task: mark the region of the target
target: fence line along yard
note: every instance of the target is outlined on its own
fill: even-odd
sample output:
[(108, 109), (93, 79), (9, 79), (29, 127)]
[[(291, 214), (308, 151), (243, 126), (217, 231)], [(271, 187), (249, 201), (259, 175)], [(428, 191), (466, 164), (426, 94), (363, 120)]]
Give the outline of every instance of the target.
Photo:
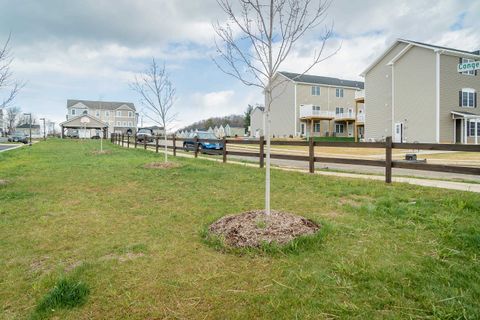
[[(430, 164), (413, 161), (392, 160), (392, 149), (416, 150), (456, 151), (471, 152), (480, 152), (480, 145), (435, 144), (423, 143), (393, 143), (391, 137), (387, 137), (385, 142), (317, 142), (312, 139), (308, 141), (271, 141), (271, 146), (299, 146), (308, 147), (308, 156), (274, 153), (269, 156), (274, 159), (308, 162), (310, 174), (315, 172), (315, 163), (331, 163), (357, 165), (381, 167), (385, 167), (385, 183), (392, 183), (392, 168), (397, 168), (417, 170), (454, 173), (463, 174), (480, 175), (480, 167), (471, 167)], [(225, 164), (229, 155), (259, 158), (259, 167), (264, 168), (265, 148), (266, 141), (263, 136), (259, 140), (221, 139), (193, 139), (194, 149), (194, 157), (197, 158), (200, 150), (199, 146), (201, 142), (216, 143), (224, 144), (223, 150), (210, 150), (202, 149), (201, 152), (212, 155), (221, 155)], [(385, 160), (349, 159), (345, 158), (323, 157), (315, 156), (315, 147), (360, 148), (366, 148), (385, 149)], [(111, 142), (129, 149), (132, 142), (136, 149), (139, 144), (136, 136), (112, 133)], [(175, 157), (178, 150), (183, 150), (183, 144), (178, 146), (178, 142), (182, 142), (190, 139), (179, 138), (174, 135), (166, 139), (173, 142), (166, 147), (172, 151)], [(259, 152), (252, 152), (228, 150), (228, 145), (254, 145), (259, 147)], [(159, 144), (161, 139), (157, 136), (152, 143), (144, 139), (141, 143), (142, 148), (154, 147), (156, 152), (159, 153), (159, 147), (165, 147)]]

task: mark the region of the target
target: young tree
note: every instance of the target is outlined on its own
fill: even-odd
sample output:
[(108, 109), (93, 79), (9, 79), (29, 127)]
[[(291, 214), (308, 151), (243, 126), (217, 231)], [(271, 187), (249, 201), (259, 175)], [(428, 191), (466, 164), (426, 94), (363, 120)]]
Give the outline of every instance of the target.
[(150, 67), (143, 73), (137, 76), (131, 85), (132, 89), (140, 95), (142, 103), (145, 107), (144, 114), (147, 118), (164, 127), (164, 144), (165, 162), (168, 161), (167, 149), (167, 130), (171, 122), (175, 120), (176, 116), (172, 111), (176, 97), (176, 90), (170, 80), (164, 64), (161, 68), (153, 57)]
[(0, 49), (0, 108), (3, 109), (8, 107), (12, 103), (14, 99), (17, 95), (24, 84), (13, 80), (12, 77), (11, 64), (13, 60), (11, 56), (9, 45), (11, 38), (10, 35), (4, 44)]
[[(264, 92), (266, 101), (265, 110), (266, 123), (265, 134), (267, 143), (266, 152), (265, 207), (266, 214), (270, 214), (270, 115), (272, 102), (279, 94), (274, 95), (275, 90), (282, 82), (274, 82), (274, 78), (295, 45), (307, 31), (314, 29), (325, 21), (327, 11), (331, 0), (236, 0), (239, 10), (235, 10), (231, 0), (216, 0), (228, 17), (228, 22), (222, 25), (218, 23), (213, 26), (220, 41), (216, 41), (218, 56), (214, 60), (215, 64), (224, 72), (240, 80), (243, 84), (260, 88)], [(312, 62), (302, 73), (306, 73), (318, 64), (337, 52), (324, 56), (324, 51), (327, 41), (332, 35), (333, 31), (331, 27), (325, 27), (324, 31), (320, 36), (320, 46), (314, 53)]]
[(12, 134), (16, 128), (17, 122), (21, 114), (21, 109), (18, 107), (9, 107), (11, 108), (7, 108), (6, 119), (8, 134)]
[(248, 129), (251, 124), (251, 114), (254, 108), (253, 106), (249, 104), (245, 112), (244, 113), (244, 126), (247, 131)]

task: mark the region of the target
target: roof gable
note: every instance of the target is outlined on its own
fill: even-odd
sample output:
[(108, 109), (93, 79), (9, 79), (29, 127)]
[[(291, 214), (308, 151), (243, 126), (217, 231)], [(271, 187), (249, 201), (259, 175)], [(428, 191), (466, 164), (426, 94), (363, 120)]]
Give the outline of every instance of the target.
[[(101, 121), (97, 118), (94, 117), (90, 115), (80, 115), (76, 117), (75, 117), (64, 122), (60, 123), (60, 126), (66, 127), (83, 128), (103, 128), (108, 127), (108, 124)], [(84, 123), (82, 122), (82, 118), (88, 118), (88, 123)]]

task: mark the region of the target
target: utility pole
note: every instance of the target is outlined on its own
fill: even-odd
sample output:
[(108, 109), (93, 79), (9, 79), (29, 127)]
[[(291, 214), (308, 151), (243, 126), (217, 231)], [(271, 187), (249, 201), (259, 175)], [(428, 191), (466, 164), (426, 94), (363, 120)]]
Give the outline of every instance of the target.
[(43, 121), (43, 136), (45, 142), (46, 140), (46, 131), (45, 120), (47, 119), (43, 118), (38, 119)]
[(25, 116), (29, 115), (29, 146), (32, 146), (32, 130), (31, 132), (32, 126), (32, 114), (30, 113), (24, 113)]

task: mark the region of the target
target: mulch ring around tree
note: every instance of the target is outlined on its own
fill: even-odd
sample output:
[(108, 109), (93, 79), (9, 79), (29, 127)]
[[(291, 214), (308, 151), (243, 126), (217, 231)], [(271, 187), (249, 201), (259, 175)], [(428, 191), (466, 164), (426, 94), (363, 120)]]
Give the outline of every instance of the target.
[(259, 247), (266, 243), (275, 243), (279, 245), (285, 245), (296, 238), (301, 236), (312, 235), (319, 231), (320, 226), (314, 222), (306, 218), (288, 213), (276, 211), (271, 211), (271, 215), (266, 215), (263, 210), (256, 210), (247, 212), (237, 215), (230, 215), (224, 217), (209, 226), (209, 232), (214, 235), (224, 239), (226, 245), (238, 248)]
[(144, 168), (149, 169), (171, 169), (180, 167), (180, 164), (173, 162), (153, 162), (144, 165)]
[(110, 154), (113, 152), (110, 150), (105, 150), (101, 151), (99, 150), (95, 150), (97, 151), (92, 151), (92, 155), (103, 155)]

